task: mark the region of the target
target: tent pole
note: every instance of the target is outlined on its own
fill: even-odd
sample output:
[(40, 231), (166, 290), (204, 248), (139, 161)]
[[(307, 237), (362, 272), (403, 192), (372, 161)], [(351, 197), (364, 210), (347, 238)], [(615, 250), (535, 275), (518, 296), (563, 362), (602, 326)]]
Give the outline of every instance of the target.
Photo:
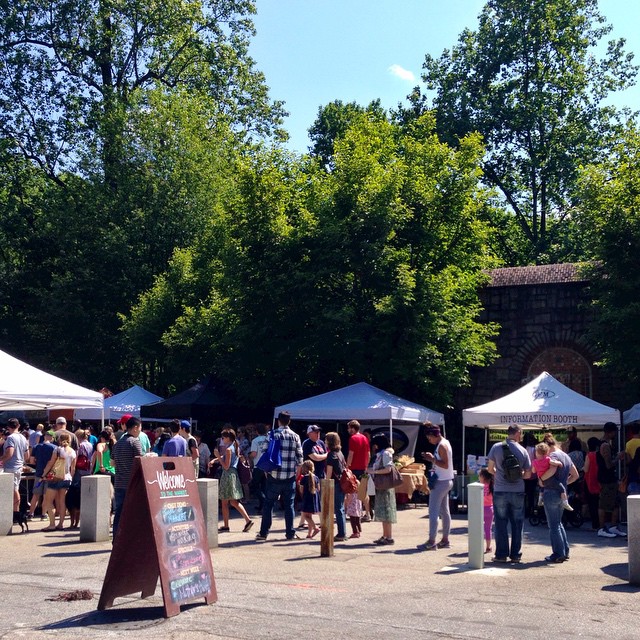
[(390, 432), (390, 443), (393, 448), (393, 420), (391, 415), (389, 420)]

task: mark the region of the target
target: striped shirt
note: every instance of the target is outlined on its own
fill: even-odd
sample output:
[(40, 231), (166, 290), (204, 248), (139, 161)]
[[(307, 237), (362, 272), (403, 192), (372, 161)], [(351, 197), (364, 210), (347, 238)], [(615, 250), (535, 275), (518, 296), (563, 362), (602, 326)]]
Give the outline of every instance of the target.
[(274, 429), (273, 434), (273, 439), (280, 440), (281, 450), (282, 466), (278, 469), (271, 472), (271, 476), (275, 479), (282, 480), (286, 480), (292, 478), (296, 475), (297, 468), (303, 463), (303, 456), (300, 437), (287, 426)]
[(127, 489), (133, 465), (134, 458), (137, 456), (142, 456), (142, 450), (140, 440), (136, 437), (127, 433), (113, 446), (112, 458), (114, 459), (116, 472), (114, 482), (115, 489)]

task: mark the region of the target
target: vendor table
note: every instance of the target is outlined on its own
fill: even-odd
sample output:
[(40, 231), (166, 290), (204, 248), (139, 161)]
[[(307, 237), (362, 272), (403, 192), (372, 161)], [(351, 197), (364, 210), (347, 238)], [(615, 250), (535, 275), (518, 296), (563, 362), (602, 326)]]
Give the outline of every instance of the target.
[[(428, 485), (425, 473), (425, 465), (415, 463), (405, 467), (400, 470), (400, 474), (403, 482), (403, 484), (395, 488), (396, 494), (406, 494), (410, 501), (416, 490), (425, 494), (429, 493)], [(414, 507), (416, 503), (414, 500)]]

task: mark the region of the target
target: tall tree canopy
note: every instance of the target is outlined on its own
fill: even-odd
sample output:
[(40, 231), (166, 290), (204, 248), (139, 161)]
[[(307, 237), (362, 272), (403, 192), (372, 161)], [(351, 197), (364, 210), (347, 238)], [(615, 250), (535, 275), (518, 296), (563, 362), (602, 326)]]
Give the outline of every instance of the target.
[(6, 259), (0, 267), (0, 330), (4, 348), (86, 385), (122, 387), (132, 381), (152, 383), (147, 371), (134, 370), (118, 319), (165, 268), (176, 247), (188, 247), (217, 214), (217, 204), (233, 186), (232, 157), (244, 152), (250, 142), (278, 133), (283, 108), (269, 100), (266, 83), (247, 53), (255, 4), (249, 0), (162, 1), (134, 0), (123, 2), (81, 0), (77, 2), (18, 0), (0, 3), (0, 234)]
[(128, 108), (145, 109), (144, 91), (162, 86), (168, 91), (182, 87), (211, 97), (215, 105), (215, 116), (244, 132), (270, 132), (281, 116), (280, 105), (270, 104), (263, 78), (248, 55), (248, 38), (254, 32), (250, 17), (256, 10), (252, 0), (129, 0), (122, 2), (107, 0), (79, 0), (75, 2), (60, 0), (13, 0), (0, 3), (0, 113), (0, 138), (7, 140), (51, 176), (59, 179), (62, 172), (83, 170), (98, 157), (109, 180), (113, 180), (117, 165), (125, 157), (120, 148)]
[(487, 363), (493, 356), (492, 327), (480, 325), (477, 288), (489, 263), (486, 248), (488, 230), (480, 220), (486, 201), (478, 185), (482, 147), (476, 134), (464, 138), (456, 151), (437, 140), (432, 117), (422, 117), (405, 132), (385, 120), (358, 120), (334, 144), (331, 171), (319, 160), (301, 161), (272, 154), (238, 168), (239, 191), (224, 207), (225, 214), (189, 250), (176, 253), (170, 270), (141, 298), (124, 325), (132, 343), (147, 347), (148, 358), (159, 356), (171, 378), (181, 374), (189, 379), (213, 370), (244, 393), (247, 403), (266, 407), (302, 393), (326, 389), (359, 380), (372, 380), (393, 390), (442, 404), (457, 386), (466, 382), (470, 365)]
[(412, 106), (401, 115), (406, 119), (429, 108), (435, 109), (438, 132), (444, 141), (455, 145), (458, 138), (476, 130), (482, 135), (487, 151), (483, 162), (484, 180), (497, 190), (510, 215), (493, 219), (493, 224), (502, 229), (500, 250), (510, 264), (576, 259), (572, 247), (565, 237), (577, 205), (574, 190), (579, 166), (600, 157), (614, 112), (602, 103), (610, 92), (627, 87), (634, 82), (637, 68), (632, 65), (632, 55), (624, 52), (624, 40), (610, 41), (606, 53), (598, 60), (594, 48), (612, 30), (599, 13), (596, 0), (490, 0), (481, 12), (477, 31), (465, 30), (452, 50), (445, 50), (438, 59), (426, 55), (423, 78), (427, 91), (423, 94), (417, 88), (412, 97)]
[(583, 169), (580, 193), (584, 209), (580, 221), (590, 232), (589, 238), (594, 260), (588, 268), (591, 278), (591, 288), (595, 309), (592, 335), (603, 354), (603, 364), (609, 367), (623, 380), (632, 381), (636, 396), (640, 388), (640, 270), (640, 133), (637, 126), (630, 124), (613, 149), (610, 157), (600, 164)]

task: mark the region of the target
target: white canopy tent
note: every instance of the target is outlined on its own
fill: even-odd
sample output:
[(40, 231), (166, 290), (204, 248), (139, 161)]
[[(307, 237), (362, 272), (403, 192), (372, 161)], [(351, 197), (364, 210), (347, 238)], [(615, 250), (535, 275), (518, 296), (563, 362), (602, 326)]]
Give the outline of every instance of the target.
[(538, 429), (565, 429), (570, 426), (587, 425), (602, 425), (607, 422), (620, 423), (619, 411), (590, 399), (565, 386), (547, 372), (543, 373), (519, 389), (507, 395), (482, 405), (463, 410), (463, 425), (477, 427), (501, 427), (506, 428), (511, 424)]
[[(277, 407), (274, 412), (274, 421), (280, 411), (288, 411), (294, 420), (307, 421), (342, 421), (356, 418), (361, 422), (369, 420), (388, 421), (390, 434), (393, 435), (394, 422), (422, 423), (428, 421), (437, 424), (444, 424), (443, 414), (384, 391), (364, 382), (360, 382), (343, 388)], [(412, 455), (417, 435), (412, 440), (413, 444)], [(395, 426), (404, 432), (404, 427)], [(416, 434), (418, 430), (412, 427)]]
[(294, 420), (347, 420), (353, 418), (360, 420), (394, 420), (422, 423), (428, 420), (436, 424), (442, 424), (444, 418), (442, 414), (379, 389), (363, 381), (352, 385), (275, 408), (274, 418), (282, 411), (288, 411)]
[[(116, 419), (128, 414), (136, 417), (140, 417), (140, 409), (141, 405), (162, 401), (161, 397), (156, 395), (137, 385), (134, 385), (128, 389), (108, 398), (104, 399), (104, 416), (106, 420)], [(75, 409), (74, 418), (81, 420), (100, 420), (102, 416), (102, 409), (93, 408)]]
[(463, 410), (463, 469), (465, 464), (465, 427), (477, 427), (486, 429), (495, 428), (507, 429), (509, 425), (516, 424), (525, 429), (537, 430), (542, 429), (549, 430), (566, 429), (572, 426), (603, 426), (607, 421), (620, 425), (620, 415), (619, 411), (584, 396), (565, 386), (547, 372), (543, 372), (533, 380), (511, 393), (485, 404)]
[(51, 375), (15, 358), (0, 350), (0, 410), (11, 410), (56, 409), (83, 407), (93, 407), (101, 409), (103, 405), (103, 397), (101, 393), (89, 390)]

